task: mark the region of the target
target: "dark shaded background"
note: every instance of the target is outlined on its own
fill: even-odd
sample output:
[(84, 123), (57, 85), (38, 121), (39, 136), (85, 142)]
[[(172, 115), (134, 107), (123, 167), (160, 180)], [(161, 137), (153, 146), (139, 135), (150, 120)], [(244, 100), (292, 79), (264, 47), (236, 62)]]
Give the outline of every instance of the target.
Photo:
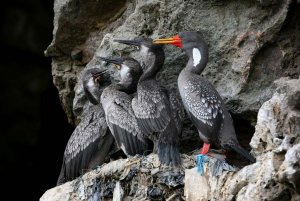
[(1, 80), (0, 78), (1, 92), (0, 105), (1, 109), (0, 154), (0, 168), (2, 188), (3, 191), (2, 196), (7, 195), (9, 200), (38, 200), (47, 189), (54, 187), (58, 176), (62, 160), (63, 153), (65, 145), (73, 129), (68, 123), (59, 101), (58, 92), (52, 83), (51, 68), (51, 59), (45, 58), (43, 53), (52, 40), (53, 20), (53, 0), (11, 0), (5, 4), (1, 3), (1, 28), (0, 37), (1, 59), (0, 63), (1, 67)]

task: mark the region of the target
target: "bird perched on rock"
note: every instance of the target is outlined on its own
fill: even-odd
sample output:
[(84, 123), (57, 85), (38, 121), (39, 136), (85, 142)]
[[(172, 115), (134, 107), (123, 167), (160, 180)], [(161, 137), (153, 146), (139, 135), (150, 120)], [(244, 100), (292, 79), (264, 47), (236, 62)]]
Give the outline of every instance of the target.
[(57, 185), (61, 184), (74, 179), (82, 174), (83, 170), (95, 168), (96, 166), (101, 165), (104, 161), (105, 157), (109, 154), (110, 150), (114, 143), (114, 139), (109, 130), (106, 123), (104, 111), (101, 104), (99, 104), (102, 91), (100, 84), (104, 85), (109, 82), (103, 71), (97, 68), (96, 68), (86, 70), (82, 77), (83, 81), (83, 87), (85, 95), (92, 104), (85, 113), (80, 122), (73, 132), (66, 146), (64, 153), (63, 162), (60, 174), (58, 178)]
[(211, 83), (200, 75), (206, 66), (208, 58), (208, 47), (201, 33), (197, 32), (183, 32), (170, 38), (153, 40), (155, 44), (171, 44), (184, 50), (189, 59), (185, 68), (180, 73), (178, 79), (178, 87), (185, 108), (191, 120), (197, 129), (200, 137), (204, 144), (201, 154), (205, 154), (209, 151), (210, 144), (214, 144), (217, 148), (221, 148), (227, 150), (233, 150), (246, 158), (251, 162), (255, 162), (255, 158), (248, 153), (245, 149), (241, 147), (237, 139), (231, 116), (222, 99)]
[(131, 106), (132, 99), (131, 94), (135, 92), (136, 90), (137, 83), (143, 71), (139, 63), (135, 60), (131, 58), (124, 58), (112, 59), (101, 57), (99, 59), (115, 65), (119, 71), (121, 78), (119, 83), (112, 84), (105, 88), (101, 96), (101, 102), (105, 112), (106, 120), (110, 130), (114, 137), (118, 146), (120, 147), (127, 156), (133, 156), (137, 154), (143, 155), (147, 151), (150, 149), (150, 145), (147, 139), (143, 135), (139, 128), (138, 123)]
[(139, 126), (143, 132), (152, 140), (154, 141), (154, 147), (157, 148), (160, 161), (163, 164), (173, 166), (177, 166), (181, 164), (179, 149), (179, 136), (181, 133), (184, 115), (184, 110), (180, 100), (174, 91), (168, 91), (154, 78), (163, 65), (165, 57), (162, 46), (153, 44), (153, 40), (149, 38), (138, 38), (134, 40), (114, 40), (117, 42), (129, 45), (134, 45), (140, 49), (140, 54), (144, 64), (144, 71), (138, 82), (137, 93), (132, 102), (132, 107), (138, 121)]

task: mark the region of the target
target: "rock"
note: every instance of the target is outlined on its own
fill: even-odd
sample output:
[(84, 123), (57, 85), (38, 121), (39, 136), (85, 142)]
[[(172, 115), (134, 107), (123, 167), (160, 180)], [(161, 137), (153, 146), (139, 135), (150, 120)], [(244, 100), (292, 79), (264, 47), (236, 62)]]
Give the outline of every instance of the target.
[(187, 169), (185, 172), (185, 181), (184, 194), (186, 198), (186, 201), (202, 201), (207, 200), (209, 199), (210, 189), (208, 185), (208, 183), (207, 178), (198, 174), (196, 168), (191, 168), (193, 169)]
[(300, 144), (297, 144), (288, 150), (285, 156), (285, 159), (280, 167), (278, 174), (280, 182), (288, 184), (295, 192), (297, 198), (298, 196), (298, 201), (300, 198)]
[[(274, 83), (277, 87), (275, 92), (270, 100), (264, 103), (258, 113), (258, 119), (255, 133), (250, 144), (253, 148), (253, 152), (258, 156), (261, 155), (265, 155), (270, 153), (274, 153), (275, 160), (267, 167), (275, 167), (273, 179), (275, 183), (279, 182), (283, 184), (288, 184), (292, 192), (293, 200), (299, 199), (299, 187), (300, 181), (299, 177), (300, 169), (299, 163), (300, 123), (300, 112), (299, 108), (300, 100), (300, 79), (281, 78)], [(278, 177), (274, 178), (276, 174)]]
[(42, 197), (41, 196), (40, 201), (58, 200), (62, 201), (66, 201), (71, 200), (71, 195), (74, 189), (73, 185), (75, 181), (71, 181), (64, 184), (55, 188), (50, 189), (46, 191)]
[[(75, 84), (77, 88), (74, 94), (74, 85), (69, 88), (66, 84), (70, 78), (75, 80), (84, 68), (98, 67), (103, 68), (103, 63), (97, 60), (97, 56), (107, 56), (130, 55), (138, 59), (138, 53), (132, 53), (133, 48), (113, 42), (114, 38), (131, 39), (137, 36), (148, 36), (153, 38), (172, 35), (185, 30), (198, 30), (202, 31), (209, 45), (210, 56), (208, 65), (204, 74), (216, 87), (234, 114), (255, 124), (257, 111), (264, 102), (270, 98), (274, 90), (273, 81), (278, 78), (288, 74), (294, 77), (300, 75), (296, 62), (298, 58), (295, 53), (299, 36), (295, 27), (299, 19), (297, 8), (291, 9), (288, 16), (288, 8), (292, 1), (275, 1), (239, 2), (235, 1), (225, 2), (217, 0), (211, 1), (187, 1), (179, 0), (166, 2), (161, 0), (129, 1), (117, 0), (112, 7), (109, 0), (99, 2), (91, 0), (83, 4), (77, 3), (73, 0), (55, 1), (54, 38), (46, 53), (53, 58), (53, 69), (54, 83), (59, 89), (64, 109), (69, 117), (69, 121), (74, 123), (79, 117), (87, 101), (76, 101), (82, 97), (80, 83)], [(165, 67), (158, 77), (163, 84), (175, 88), (177, 76), (186, 60), (185, 56), (177, 49), (166, 47), (166, 58)], [(82, 55), (80, 61), (72, 59), (73, 52), (80, 50)], [(191, 133), (190, 127), (187, 122), (184, 133)], [(64, 69), (70, 69), (67, 73)], [(108, 7), (113, 9), (102, 9)]]
[[(239, 126), (241, 121), (247, 121), (248, 130), (255, 125), (257, 112), (261, 105), (271, 97), (275, 89), (272, 81), (288, 73), (294, 76), (300, 76), (300, 70), (294, 70), (296, 58), (295, 54), (297, 45), (293, 43), (299, 38), (294, 28), (298, 18), (297, 12), (292, 9), (287, 20), (289, 1), (273, 4), (269, 7), (262, 7), (259, 3), (247, 2), (231, 2), (223, 3), (219, 1), (207, 1), (199, 2), (178, 0), (166, 2), (158, 0), (148, 0), (146, 1), (118, 1), (115, 15), (108, 10), (103, 11), (102, 15), (111, 15), (112, 19), (103, 21), (98, 11), (92, 12), (88, 15), (79, 14), (75, 21), (70, 20), (70, 13), (76, 13), (75, 5), (64, 1), (56, 2), (54, 26), (54, 39), (48, 49), (53, 46), (66, 52), (63, 56), (49, 55), (53, 57), (52, 70), (55, 84), (58, 88), (62, 104), (70, 123), (77, 124), (82, 114), (87, 107), (87, 101), (84, 96), (81, 81), (81, 75), (84, 68), (98, 67), (104, 69), (108, 66), (96, 58), (100, 56), (112, 56), (129, 55), (139, 60), (138, 54), (133, 48), (114, 42), (113, 39), (131, 39), (140, 35), (154, 38), (173, 35), (185, 30), (198, 30), (202, 31), (209, 45), (209, 63), (203, 74), (211, 81), (225, 100)], [(165, 68), (156, 76), (166, 87), (177, 88), (176, 80), (180, 71), (185, 64), (186, 58), (179, 49), (168, 46), (165, 49), (166, 55)], [(195, 129), (187, 118), (184, 124), (181, 145), (183, 152), (189, 152), (199, 147), (200, 141)], [(61, 40), (78, 28), (74, 28), (76, 22), (84, 34), (76, 41), (76, 35), (70, 35), (69, 40)], [(237, 131), (241, 138), (250, 139), (253, 133)], [(74, 53), (80, 50), (82, 59), (74, 61)], [(65, 23), (63, 29), (68, 31), (59, 31), (60, 23), (58, 18)], [(100, 23), (102, 28), (98, 30), (92, 24)], [(110, 75), (117, 81), (118, 77), (114, 71)], [(249, 140), (247, 140), (241, 145), (248, 146)], [(93, 18), (86, 26), (87, 18)], [(85, 35), (85, 42), (79, 45)], [(101, 1), (101, 4), (105, 5), (107, 1)], [(97, 4), (97, 2), (90, 1), (91, 4)], [(285, 44), (293, 44), (291, 47)], [(282, 67), (283, 63), (288, 66)], [(264, 66), (263, 71), (260, 66)], [(85, 7), (81, 9), (89, 9)]]
[(253, 149), (253, 152), (258, 155), (270, 151), (274, 150), (278, 153), (285, 152), (295, 144), (300, 142), (299, 136), (300, 130), (300, 116), (299, 112), (300, 96), (300, 90), (298, 86), (300, 86), (300, 79), (295, 79), (281, 78), (275, 82), (277, 88), (273, 96), (269, 101), (265, 102), (261, 108), (258, 113), (258, 118), (256, 127), (256, 131), (250, 143)]
[(276, 172), (278, 168), (273, 164), (278, 162), (275, 153), (270, 152), (260, 157), (256, 163), (245, 167), (236, 172), (232, 172), (224, 171), (222, 175), (218, 177), (213, 177), (209, 172), (206, 165), (204, 176), (199, 176), (195, 168), (191, 169), (185, 171), (185, 186), (184, 190), (187, 201), (189, 200), (193, 201), (196, 200), (202, 201), (211, 200), (215, 201), (220, 200), (229, 201), (233, 199), (240, 201), (263, 200), (289, 200), (289, 194), (286, 186), (279, 183), (275, 179)]
[(122, 201), (123, 199), (123, 195), (124, 193), (119, 181), (117, 181), (114, 189), (113, 197), (113, 201)]
[[(153, 167), (158, 159), (157, 154), (151, 154), (146, 157), (137, 156), (127, 159), (120, 159), (107, 164), (105, 164), (96, 170), (91, 171), (71, 182), (68, 182), (62, 185), (49, 190), (40, 198), (40, 201), (81, 200), (111, 200), (115, 201), (120, 200), (136, 200), (163, 199), (161, 198), (167, 199), (173, 196), (175, 200), (181, 200), (180, 197), (183, 196), (183, 182), (184, 172), (180, 169), (173, 170), (162, 168), (159, 163), (160, 171), (152, 175), (151, 171)], [(184, 164), (182, 168), (191, 168), (194, 164), (194, 161), (191, 156), (183, 155), (181, 160), (189, 160), (193, 162)]]
[[(219, 177), (212, 177), (207, 169), (201, 177), (194, 172), (195, 156), (190, 152), (200, 147), (200, 141), (197, 133), (188, 118), (185, 121), (181, 143), (182, 153), (183, 168), (176, 171), (162, 168), (155, 154), (144, 157), (136, 157), (114, 161), (88, 173), (73, 181), (47, 191), (40, 200), (110, 200), (114, 199), (133, 200), (183, 200), (230, 200), (244, 201), (257, 200), (298, 200), (299, 195), (300, 91), (300, 63), (299, 4), (295, 1), (260, 0), (252, 1), (222, 1), (218, 0), (206, 1), (178, 0), (171, 1), (155, 0), (138, 1), (134, 0), (116, 0), (113, 5), (109, 0), (95, 1), (56, 0), (54, 7), (54, 23), (53, 40), (45, 52), (47, 56), (52, 57), (52, 71), (54, 83), (58, 89), (62, 105), (71, 123), (76, 124), (88, 106), (80, 80), (83, 70), (94, 67), (107, 68), (106, 64), (98, 60), (97, 56), (131, 56), (139, 60), (138, 54), (133, 48), (113, 42), (114, 39), (131, 39), (137, 36), (144, 36), (153, 38), (171, 36), (185, 30), (200, 30), (209, 44), (209, 63), (203, 74), (217, 89), (225, 101), (234, 119), (238, 137), (241, 144), (256, 156), (257, 162), (249, 165), (239, 158), (233, 161), (238, 167), (236, 172), (223, 172)], [(186, 56), (179, 50), (167, 45), (165, 66), (157, 77), (164, 86), (175, 89), (178, 73), (186, 63)], [(114, 82), (119, 79), (115, 72), (110, 72)]]

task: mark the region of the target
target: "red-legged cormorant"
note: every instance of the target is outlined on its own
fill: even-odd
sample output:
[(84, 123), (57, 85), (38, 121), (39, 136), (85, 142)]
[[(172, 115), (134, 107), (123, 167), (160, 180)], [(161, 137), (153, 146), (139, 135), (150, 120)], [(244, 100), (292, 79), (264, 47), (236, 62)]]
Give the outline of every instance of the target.
[(99, 104), (101, 92), (100, 84), (104, 85), (109, 82), (103, 70), (96, 68), (86, 70), (82, 77), (83, 81), (84, 94), (93, 105), (90, 106), (70, 137), (65, 149), (61, 171), (57, 183), (59, 185), (74, 179), (82, 174), (84, 170), (91, 169), (103, 163), (105, 158), (109, 153), (114, 141), (114, 139), (109, 130), (106, 123), (104, 111), (101, 104)]
[(181, 133), (184, 115), (184, 111), (181, 102), (173, 91), (170, 94), (155, 78), (157, 72), (162, 68), (165, 58), (162, 46), (153, 44), (153, 40), (149, 38), (138, 38), (134, 40), (114, 40), (117, 42), (138, 47), (144, 64), (144, 71), (142, 76), (140, 77), (137, 88), (137, 93), (132, 102), (132, 107), (137, 118), (139, 126), (144, 133), (154, 142), (154, 147), (157, 148), (159, 158), (161, 163), (167, 165), (176, 167), (181, 164), (179, 149), (179, 136)]
[(187, 65), (180, 73), (178, 79), (178, 87), (185, 108), (191, 120), (198, 130), (199, 135), (204, 144), (201, 154), (205, 154), (209, 151), (210, 144), (214, 144), (216, 147), (228, 150), (233, 150), (240, 154), (252, 162), (255, 162), (255, 158), (249, 154), (246, 150), (241, 147), (237, 139), (231, 116), (222, 99), (211, 83), (200, 75), (206, 66), (208, 58), (208, 47), (202, 36), (202, 34), (198, 32), (183, 32), (175, 36), (165, 39), (158, 39), (154, 40), (154, 44), (171, 44), (183, 49), (189, 58)]
[(149, 143), (147, 139), (143, 135), (140, 129), (139, 129), (137, 121), (131, 106), (132, 98), (131, 94), (135, 92), (138, 80), (142, 74), (142, 69), (139, 63), (135, 60), (131, 58), (126, 58), (110, 59), (102, 57), (98, 57), (99, 59), (115, 65), (119, 71), (121, 79), (119, 83), (112, 84), (104, 89), (101, 98), (101, 102), (105, 112), (106, 118), (107, 123), (115, 139), (117, 144), (123, 151), (127, 156), (133, 156), (137, 154), (143, 155), (147, 151), (149, 150)]

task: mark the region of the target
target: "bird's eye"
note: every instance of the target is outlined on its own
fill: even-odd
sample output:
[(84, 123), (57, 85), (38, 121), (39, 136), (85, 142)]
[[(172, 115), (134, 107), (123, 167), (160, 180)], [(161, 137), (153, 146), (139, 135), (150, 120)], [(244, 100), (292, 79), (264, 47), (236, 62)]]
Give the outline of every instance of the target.
[(115, 66), (119, 71), (121, 69), (121, 65), (119, 65), (115, 64)]
[(95, 83), (99, 83), (101, 78), (100, 76), (96, 76), (98, 77), (94, 77), (94, 81)]

